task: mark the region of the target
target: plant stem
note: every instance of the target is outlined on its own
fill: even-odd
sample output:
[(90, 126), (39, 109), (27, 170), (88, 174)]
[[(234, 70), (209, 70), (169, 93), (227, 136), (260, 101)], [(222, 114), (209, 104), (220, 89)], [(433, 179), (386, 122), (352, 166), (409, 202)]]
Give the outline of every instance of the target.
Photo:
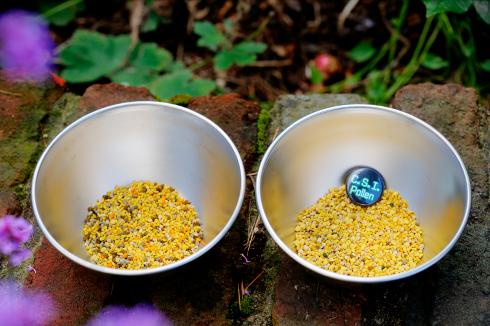
[(66, 1), (53, 7), (42, 13), (43, 18), (48, 18), (57, 14), (65, 10), (77, 5), (83, 1), (84, 0), (68, 0)]
[(249, 34), (245, 39), (245, 41), (249, 41), (254, 39), (261, 34), (265, 29), (270, 21), (270, 17), (268, 16), (260, 23), (256, 30)]
[(343, 89), (349, 80), (358, 80), (362, 79), (362, 77), (376, 66), (376, 65), (386, 54), (387, 53), (389, 44), (385, 43), (378, 53), (368, 64), (348, 78), (328, 86), (327, 87), (333, 90), (337, 89), (338, 88)]
[(194, 71), (203, 67), (210, 63), (212, 60), (212, 58), (209, 58), (209, 57), (205, 59), (195, 63), (188, 67), (191, 71)]
[(441, 26), (439, 22), (437, 23), (428, 40), (426, 41), (430, 26), (434, 17), (432, 16), (427, 19), (420, 37), (415, 50), (410, 61), (400, 75), (396, 78), (394, 83), (387, 91), (384, 98), (386, 102), (394, 95), (397, 90), (408, 82), (409, 82), (418, 69), (421, 63), (424, 59), (431, 47), (437, 37), (440, 30)]
[(396, 50), (396, 45), (401, 34), (401, 28), (405, 20), (407, 15), (409, 2), (408, 0), (404, 0), (400, 12), (399, 16), (394, 27), (396, 28), (392, 32), (390, 38), (388, 42), (389, 46), (389, 51), (388, 64), (384, 70), (384, 77), (383, 81), (384, 85), (388, 84), (391, 78), (391, 74)]

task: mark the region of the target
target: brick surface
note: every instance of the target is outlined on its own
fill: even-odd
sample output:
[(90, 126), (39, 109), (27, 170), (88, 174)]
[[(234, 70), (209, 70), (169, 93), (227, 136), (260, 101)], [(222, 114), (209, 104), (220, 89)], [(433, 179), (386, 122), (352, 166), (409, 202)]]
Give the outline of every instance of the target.
[(238, 94), (227, 94), (220, 96), (208, 96), (196, 97), (189, 102), (189, 108), (209, 118), (219, 125), (230, 137), (233, 140), (244, 160), (246, 165), (253, 163), (256, 141), (255, 121), (257, 120), (260, 109), (256, 103), (242, 99)]
[[(468, 170), (472, 186), (472, 208), (469, 221), (461, 237), (451, 252), (440, 262), (436, 265), (432, 274), (426, 276), (426, 284), (430, 289), (425, 295), (427, 306), (421, 312), (426, 322), (435, 325), (490, 325), (490, 223), (489, 180), (490, 113), (488, 108), (479, 104), (476, 90), (453, 84), (443, 85), (425, 84), (406, 86), (397, 93), (393, 101), (393, 106), (421, 118), (439, 130), (454, 146), (461, 156)], [(423, 292), (423, 286), (418, 285), (419, 292)], [(399, 297), (402, 293), (396, 295), (392, 293), (392, 297)], [(408, 300), (403, 304), (411, 304)]]
[(79, 107), (82, 112), (85, 113), (111, 105), (129, 101), (154, 100), (154, 98), (146, 88), (142, 87), (132, 87), (114, 83), (108, 84), (96, 84), (88, 87), (80, 101)]

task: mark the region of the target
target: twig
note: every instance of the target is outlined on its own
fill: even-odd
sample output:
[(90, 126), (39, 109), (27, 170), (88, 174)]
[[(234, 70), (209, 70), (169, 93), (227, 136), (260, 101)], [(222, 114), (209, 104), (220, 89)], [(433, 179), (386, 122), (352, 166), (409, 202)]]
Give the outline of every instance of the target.
[(22, 94), (8, 91), (2, 90), (0, 90), (0, 94), (9, 95), (18, 97), (22, 96)]
[(239, 311), (241, 311), (241, 297), (240, 286), (238, 283), (237, 287), (238, 303)]
[(284, 60), (266, 60), (258, 61), (248, 64), (248, 66), (255, 67), (283, 67), (292, 65), (293, 63), (292, 59), (288, 59)]
[(270, 20), (274, 15), (274, 13), (272, 12), (263, 20), (262, 20), (257, 29), (248, 35), (245, 39), (245, 40), (249, 41), (254, 39), (261, 34), (262, 34), (265, 29), (270, 21)]
[(140, 27), (142, 23), (144, 12), (144, 0), (133, 0), (133, 5), (131, 9), (130, 25), (131, 31), (131, 44), (130, 49), (133, 49), (135, 47), (139, 40), (139, 33)]
[(246, 290), (247, 291), (252, 284), (253, 286), (253, 284), (264, 272), (265, 271), (261, 271), (247, 286), (242, 290), (244, 290), (243, 292), (244, 294)]
[(339, 33), (343, 34), (344, 32), (344, 25), (347, 18), (355, 7), (358, 4), (359, 0), (349, 0), (348, 2), (343, 9), (338, 18), (337, 25), (337, 29)]
[(312, 30), (316, 30), (321, 24), (322, 21), (321, 16), (321, 7), (320, 2), (315, 1), (315, 2), (312, 3), (314, 11), (314, 18), (312, 21), (308, 21), (307, 23), (307, 27)]

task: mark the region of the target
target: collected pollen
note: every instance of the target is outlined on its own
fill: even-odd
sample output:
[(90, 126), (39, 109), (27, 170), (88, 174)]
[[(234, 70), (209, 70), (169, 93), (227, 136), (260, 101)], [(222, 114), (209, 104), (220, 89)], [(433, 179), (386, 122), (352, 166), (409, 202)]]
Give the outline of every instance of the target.
[(178, 261), (196, 252), (203, 240), (203, 235), (197, 213), (193, 205), (187, 200), (181, 197), (175, 189), (167, 185), (143, 181), (145, 182), (134, 182), (127, 186), (117, 187), (113, 190), (106, 193), (93, 207), (89, 207), (87, 216), (82, 230), (85, 248), (90, 257), (96, 264), (112, 268), (129, 269), (138, 269), (158, 267)]
[(369, 277), (388, 275), (404, 272), (418, 265), (422, 260), (424, 248), (422, 230), (418, 224), (414, 213), (410, 210), (406, 201), (401, 197), (400, 193), (389, 189), (385, 190), (380, 201), (373, 205), (365, 207), (354, 204), (348, 197), (344, 185), (334, 188), (310, 207), (302, 211), (297, 218), (295, 233), (294, 247), (299, 256), (324, 269), (346, 275)]

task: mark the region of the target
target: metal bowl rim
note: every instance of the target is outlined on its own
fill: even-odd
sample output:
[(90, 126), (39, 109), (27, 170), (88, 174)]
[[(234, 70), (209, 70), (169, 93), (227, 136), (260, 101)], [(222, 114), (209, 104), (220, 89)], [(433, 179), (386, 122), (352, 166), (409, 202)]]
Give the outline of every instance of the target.
[[(241, 157), (234, 143), (224, 131), (219, 126), (209, 119), (202, 115), (187, 108), (168, 103), (152, 101), (133, 101), (115, 104), (94, 111), (81, 117), (64, 128), (50, 143), (43, 152), (36, 165), (33, 176), (31, 186), (31, 196), (32, 208), (37, 222), (44, 235), (53, 246), (65, 256), (74, 262), (80, 265), (93, 270), (107, 274), (129, 276), (148, 275), (168, 271), (184, 265), (198, 258), (207, 252), (217, 244), (225, 235), (231, 227), (238, 215), (244, 199), (245, 189), (245, 171)], [(185, 114), (189, 114), (203, 121), (208, 125), (215, 129), (225, 140), (231, 148), (235, 156), (240, 172), (240, 189), (238, 199), (233, 212), (229, 218), (226, 224), (214, 238), (202, 248), (195, 253), (185, 258), (174, 263), (155, 268), (134, 270), (125, 270), (121, 269), (104, 267), (88, 261), (73, 254), (56, 241), (44, 224), (37, 208), (36, 193), (36, 187), (38, 175), (46, 156), (49, 155), (50, 151), (63, 136), (79, 125), (90, 119), (94, 119), (108, 112), (118, 109), (131, 108), (135, 106), (152, 106), (160, 108), (177, 110)]]
[[(267, 230), (274, 240), (281, 248), (285, 252), (298, 263), (315, 272), (326, 277), (345, 282), (356, 283), (380, 283), (398, 280), (414, 275), (428, 268), (436, 263), (446, 255), (453, 247), (461, 235), (467, 223), (471, 206), (471, 183), (465, 166), (460, 156), (450, 142), (436, 129), (424, 121), (414, 116), (396, 109), (382, 106), (366, 104), (349, 104), (325, 108), (305, 116), (296, 121), (280, 133), (269, 146), (262, 159), (257, 174), (256, 198), (258, 209)], [(313, 264), (302, 258), (287, 246), (279, 237), (274, 230), (268, 219), (263, 207), (261, 189), (264, 170), (272, 154), (277, 146), (286, 135), (305, 122), (318, 116), (332, 112), (347, 109), (382, 110), (409, 120), (418, 124), (434, 134), (449, 148), (454, 156), (457, 160), (464, 174), (466, 190), (466, 202), (463, 219), (457, 231), (449, 243), (437, 254), (429, 260), (422, 264), (405, 272), (390, 275), (373, 277), (365, 277), (344, 275), (326, 270)]]

